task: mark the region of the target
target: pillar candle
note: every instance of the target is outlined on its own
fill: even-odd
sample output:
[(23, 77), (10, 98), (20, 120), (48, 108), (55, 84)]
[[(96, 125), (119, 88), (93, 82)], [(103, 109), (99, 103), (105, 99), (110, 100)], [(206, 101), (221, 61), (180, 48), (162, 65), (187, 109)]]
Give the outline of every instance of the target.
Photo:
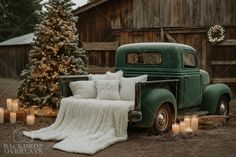
[(184, 121), (182, 121), (180, 122), (179, 131), (180, 129), (180, 134), (185, 134), (186, 126)]
[(196, 132), (198, 129), (198, 116), (194, 115), (191, 119), (191, 129), (194, 131), (192, 132)]
[(179, 135), (179, 130), (180, 132), (179, 128), (180, 130), (179, 125), (180, 124), (175, 123), (173, 124), (172, 125), (172, 131), (173, 135)]
[(4, 123), (4, 108), (1, 107), (0, 110), (0, 123)]
[(189, 116), (185, 116), (184, 118), (185, 126), (186, 128), (190, 127), (190, 117)]
[(35, 122), (35, 116), (33, 115), (27, 115), (26, 120), (28, 125), (33, 125)]
[(185, 130), (186, 132), (186, 133), (190, 134), (194, 131), (189, 127)]
[(10, 123), (16, 123), (16, 112), (10, 112)]
[(18, 99), (16, 99), (12, 101), (12, 107), (13, 111), (18, 111), (19, 109)]
[(8, 111), (12, 111), (12, 100), (13, 99), (9, 98), (6, 100), (7, 104), (7, 109)]

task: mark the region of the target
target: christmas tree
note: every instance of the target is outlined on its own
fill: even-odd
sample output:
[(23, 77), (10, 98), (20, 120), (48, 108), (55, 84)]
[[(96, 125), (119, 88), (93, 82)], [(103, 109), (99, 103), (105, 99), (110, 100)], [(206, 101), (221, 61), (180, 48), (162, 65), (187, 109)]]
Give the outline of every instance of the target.
[(43, 106), (47, 105), (54, 108), (60, 103), (60, 95), (58, 77), (59, 75), (78, 74), (87, 74), (87, 57), (85, 52), (82, 48), (78, 48), (78, 38), (76, 26), (77, 18), (73, 16), (71, 12), (73, 3), (69, 0), (50, 0), (46, 6), (46, 10), (45, 17), (40, 24), (36, 25), (34, 33), (36, 37), (32, 45), (33, 47), (29, 54), (29, 63), (26, 67), (22, 72), (21, 76), (24, 78), (18, 92), (18, 98), (21, 104), (28, 106), (36, 105)]

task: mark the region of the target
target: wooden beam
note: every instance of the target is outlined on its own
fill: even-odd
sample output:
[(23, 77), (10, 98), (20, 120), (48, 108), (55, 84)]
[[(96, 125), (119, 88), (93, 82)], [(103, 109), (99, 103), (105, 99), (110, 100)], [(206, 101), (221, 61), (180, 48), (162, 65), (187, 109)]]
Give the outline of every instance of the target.
[(166, 32), (164, 32), (165, 37), (166, 37), (169, 42), (176, 43), (176, 41), (173, 36)]
[(108, 72), (106, 71), (114, 72), (114, 67), (103, 67), (93, 66), (89, 66), (89, 73), (94, 74), (102, 74)]
[(117, 50), (118, 46), (119, 48), (119, 43), (117, 42), (82, 42), (82, 45), (84, 49), (90, 51), (88, 50), (99, 51), (99, 50), (106, 51), (112, 51)]
[(163, 27), (161, 28), (160, 29), (160, 39), (163, 43), (165, 41), (164, 36), (164, 31)]
[(224, 41), (217, 44), (210, 45), (213, 46), (236, 46), (236, 39), (228, 39)]
[(236, 83), (236, 78), (214, 78), (212, 79), (213, 83)]
[(211, 64), (214, 65), (236, 65), (236, 61), (211, 61)]
[(207, 29), (180, 29), (182, 30), (178, 29), (174, 30), (175, 29), (165, 29), (165, 32), (167, 32), (171, 34), (187, 34), (202, 33), (206, 33), (207, 31)]
[(201, 55), (201, 65), (202, 67), (201, 68), (205, 70), (207, 70), (207, 43), (206, 45), (207, 42), (205, 38), (203, 37), (202, 36), (202, 40)]

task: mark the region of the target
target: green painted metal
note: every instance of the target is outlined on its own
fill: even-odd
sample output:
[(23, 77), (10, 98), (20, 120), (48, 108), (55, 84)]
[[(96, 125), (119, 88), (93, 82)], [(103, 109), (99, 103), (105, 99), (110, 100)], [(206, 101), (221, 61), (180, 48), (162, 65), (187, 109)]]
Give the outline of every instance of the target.
[(230, 88), (227, 85), (223, 84), (211, 84), (213, 85), (208, 85), (204, 90), (203, 95), (203, 99), (201, 104), (200, 107), (202, 110), (206, 110), (207, 111), (211, 114), (215, 114), (217, 108), (217, 104), (221, 96), (226, 95), (230, 100), (232, 96)]
[(174, 112), (174, 116), (176, 117), (177, 111), (177, 106), (175, 97), (169, 90), (165, 89), (161, 89), (155, 88), (157, 89), (152, 89), (147, 91), (142, 95), (141, 102), (142, 121), (138, 122), (133, 124), (133, 126), (142, 127), (151, 127), (153, 124), (155, 120), (155, 117), (156, 113), (161, 105), (165, 103), (169, 103), (172, 108), (173, 108)]
[[(218, 100), (222, 94), (228, 94), (231, 98), (230, 90), (228, 86), (223, 84), (209, 85), (209, 76), (207, 72), (203, 70), (199, 69), (199, 61), (195, 51), (192, 47), (183, 44), (169, 43), (137, 43), (133, 44), (129, 44), (121, 46), (117, 51), (116, 56), (115, 69), (116, 71), (120, 70), (124, 70), (124, 76), (127, 77), (138, 76), (144, 74), (148, 74), (148, 81), (151, 81), (177, 79), (179, 80), (177, 87), (177, 93), (174, 93), (173, 90), (170, 90), (168, 85), (166, 84), (159, 86), (154, 84), (152, 88), (142, 89), (141, 95), (141, 105), (142, 121), (133, 124), (134, 126), (145, 127), (150, 127), (154, 124), (155, 115), (161, 104), (167, 102), (173, 105), (175, 115), (178, 114), (178, 110), (183, 111), (187, 110), (194, 107), (200, 108), (208, 113), (214, 114), (216, 109)], [(127, 64), (127, 53), (135, 53), (145, 53), (156, 52), (161, 53), (162, 59), (162, 63), (158, 65), (138, 64)], [(184, 65), (184, 55), (189, 54), (193, 56), (196, 66), (189, 67)], [(140, 104), (140, 101), (135, 103)], [(167, 83), (171, 85), (171, 82)]]

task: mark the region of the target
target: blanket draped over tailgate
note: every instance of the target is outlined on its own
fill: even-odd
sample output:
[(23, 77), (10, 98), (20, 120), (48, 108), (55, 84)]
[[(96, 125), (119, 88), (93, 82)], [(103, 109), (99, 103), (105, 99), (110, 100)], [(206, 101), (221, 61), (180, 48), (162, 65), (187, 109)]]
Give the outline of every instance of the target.
[(48, 140), (61, 141), (54, 145), (53, 148), (69, 152), (89, 154), (94, 154), (98, 151), (103, 149), (117, 142), (127, 140), (128, 112), (133, 109), (134, 105), (134, 101), (113, 101), (107, 100), (85, 99), (81, 99), (70, 97), (62, 99), (60, 109), (55, 123), (48, 127), (39, 130), (28, 132), (24, 132), (24, 135), (34, 139)]

